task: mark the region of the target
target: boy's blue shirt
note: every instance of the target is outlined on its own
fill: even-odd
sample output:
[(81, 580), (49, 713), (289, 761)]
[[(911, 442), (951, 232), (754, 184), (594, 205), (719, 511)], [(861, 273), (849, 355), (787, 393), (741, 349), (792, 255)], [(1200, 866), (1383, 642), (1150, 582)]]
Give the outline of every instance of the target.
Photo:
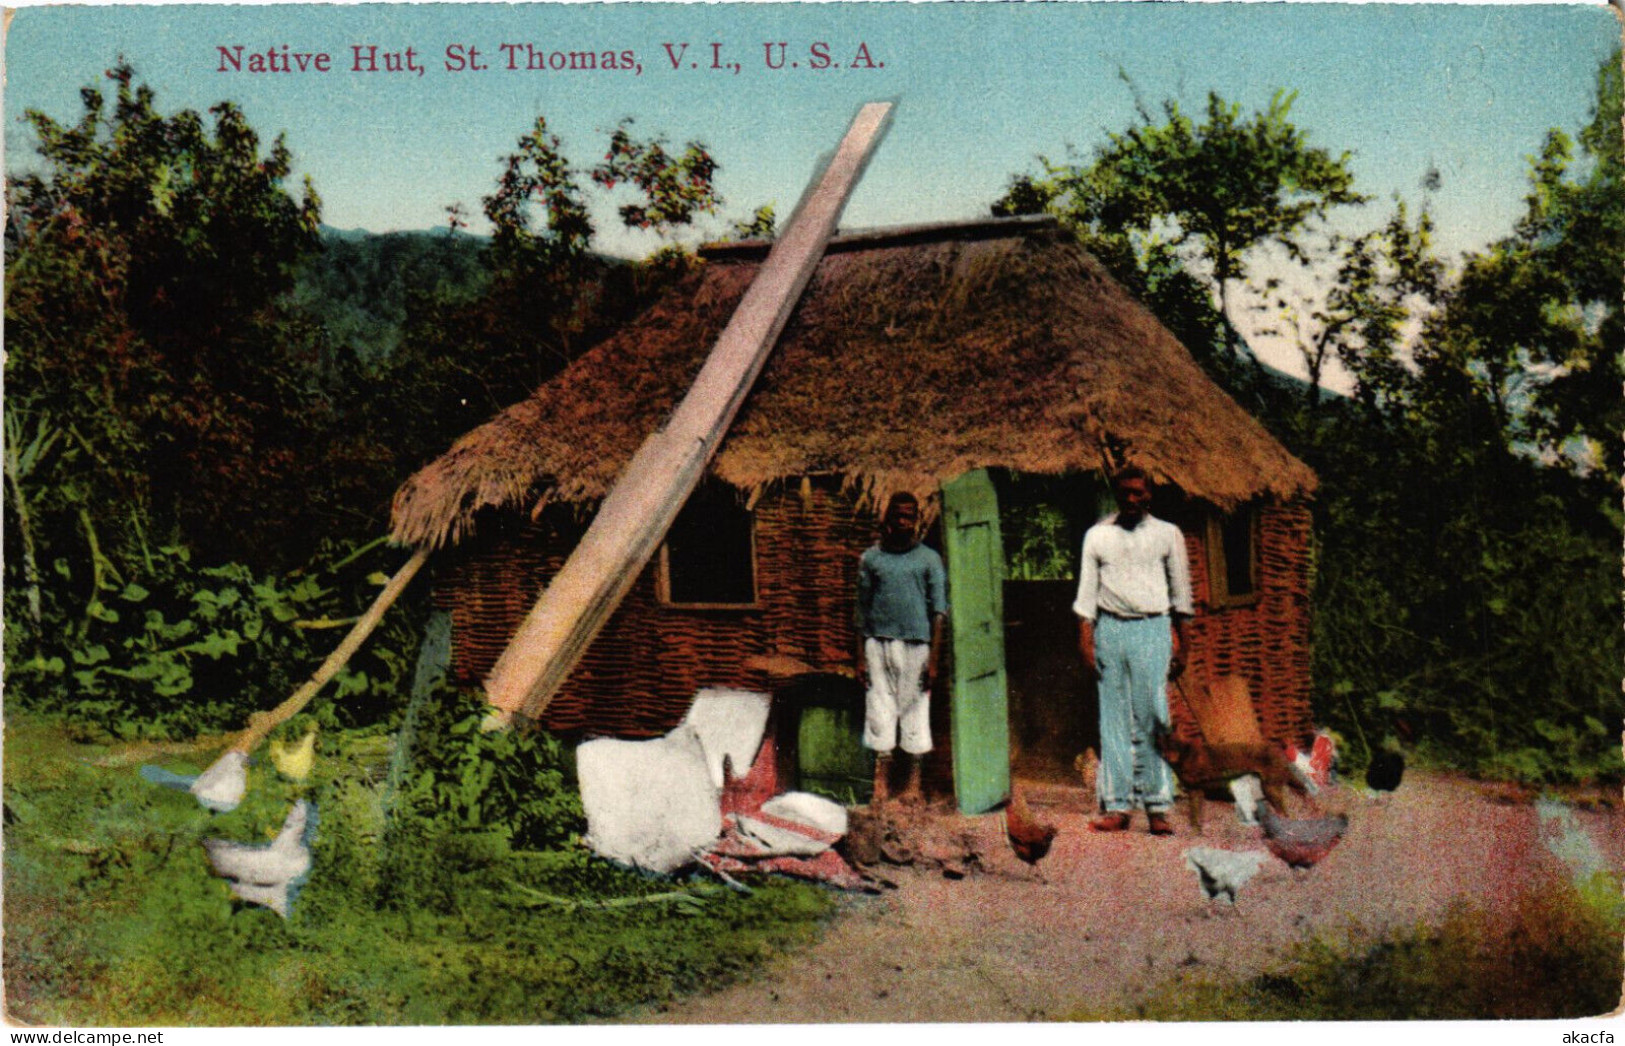
[(864, 552), (859, 563), (856, 621), (859, 632), (866, 637), (900, 639), (913, 642), (930, 642), (932, 616), (947, 613), (946, 577), (942, 559), (935, 550), (918, 543), (902, 553), (890, 551), (877, 544)]

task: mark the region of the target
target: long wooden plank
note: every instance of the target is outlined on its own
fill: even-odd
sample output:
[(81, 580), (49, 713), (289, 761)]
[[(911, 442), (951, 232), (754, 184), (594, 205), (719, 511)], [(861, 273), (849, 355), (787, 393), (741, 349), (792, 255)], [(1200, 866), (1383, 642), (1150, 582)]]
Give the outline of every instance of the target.
[(863, 105), (817, 184), (773, 248), (690, 389), (662, 430), (647, 438), (610, 491), (581, 542), (527, 616), (485, 683), (489, 703), (503, 712), (539, 716), (660, 545), (677, 514), (698, 483), (817, 266), (863, 168), (884, 133), (891, 107), (888, 102)]

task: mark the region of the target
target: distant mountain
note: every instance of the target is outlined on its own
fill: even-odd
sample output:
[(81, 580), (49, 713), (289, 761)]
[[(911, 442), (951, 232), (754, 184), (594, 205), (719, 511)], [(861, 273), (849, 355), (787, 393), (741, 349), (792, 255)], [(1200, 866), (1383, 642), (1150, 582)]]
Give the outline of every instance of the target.
[(365, 363), (389, 356), (400, 343), (410, 309), (431, 301), (473, 297), (483, 289), (489, 277), (481, 261), (487, 238), (448, 230), (399, 231), (380, 234), (358, 229), (344, 230), (321, 226), (323, 249), (310, 259), (297, 279), (292, 298), (322, 324), (334, 340), (346, 345)]
[(341, 240), (354, 240), (363, 239), (376, 235), (368, 230), (358, 228), (346, 230), (322, 224), (318, 228), (320, 236), (324, 242), (329, 242)]
[(324, 242), (362, 240), (372, 238), (399, 236), (428, 236), (466, 240), (482, 241), (488, 238), (470, 233), (465, 230), (452, 231), (444, 227), (418, 230), (401, 230), (383, 233), (378, 233), (362, 228), (342, 229), (324, 224), (320, 224), (319, 233)]

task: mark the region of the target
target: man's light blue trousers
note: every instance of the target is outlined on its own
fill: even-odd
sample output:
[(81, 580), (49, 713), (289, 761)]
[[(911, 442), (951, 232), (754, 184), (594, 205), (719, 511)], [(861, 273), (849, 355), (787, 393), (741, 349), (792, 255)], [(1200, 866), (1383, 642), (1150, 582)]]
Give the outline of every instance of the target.
[(1173, 803), (1173, 777), (1169, 767), (1154, 747), (1153, 732), (1156, 722), (1169, 723), (1166, 683), (1172, 652), (1170, 622), (1167, 615), (1127, 621), (1101, 613), (1094, 629), (1097, 666), (1101, 674), (1098, 687), (1100, 716), (1101, 760), (1097, 778), (1097, 797), (1105, 811), (1128, 811), (1142, 806), (1149, 812), (1165, 812)]

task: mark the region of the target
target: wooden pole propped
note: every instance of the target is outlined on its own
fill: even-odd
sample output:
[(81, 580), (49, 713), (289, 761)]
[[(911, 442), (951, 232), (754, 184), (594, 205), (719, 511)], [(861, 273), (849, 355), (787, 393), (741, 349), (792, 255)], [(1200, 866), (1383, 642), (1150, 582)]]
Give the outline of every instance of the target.
[(676, 515), (698, 484), (812, 276), (851, 193), (890, 121), (891, 103), (868, 103), (861, 108), (836, 152), (770, 252), (693, 384), (662, 429), (647, 439), (620, 475), (579, 544), (529, 613), (485, 682), (488, 700), (498, 711), (539, 717), (665, 537)]
[(393, 576), (340, 644), (324, 661), (312, 676), (287, 699), (270, 711), (251, 715), (249, 725), (234, 741), (228, 750), (249, 754), (277, 727), (299, 713), (323, 686), (345, 666), (380, 622), (385, 612), (399, 597), (429, 557), (429, 549), (419, 549)]

